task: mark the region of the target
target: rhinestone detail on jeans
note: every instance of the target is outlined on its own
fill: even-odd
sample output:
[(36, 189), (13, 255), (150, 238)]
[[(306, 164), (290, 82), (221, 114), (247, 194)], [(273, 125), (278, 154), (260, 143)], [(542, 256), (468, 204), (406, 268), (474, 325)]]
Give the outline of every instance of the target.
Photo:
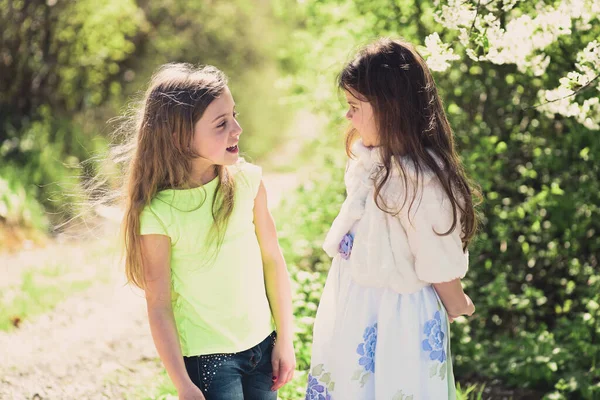
[(221, 354), (200, 355), (198, 361), (200, 364), (202, 370), (202, 374), (201, 378), (206, 392), (209, 392), (209, 387), (217, 371), (222, 364), (233, 356), (233, 354), (225, 354), (219, 353)]

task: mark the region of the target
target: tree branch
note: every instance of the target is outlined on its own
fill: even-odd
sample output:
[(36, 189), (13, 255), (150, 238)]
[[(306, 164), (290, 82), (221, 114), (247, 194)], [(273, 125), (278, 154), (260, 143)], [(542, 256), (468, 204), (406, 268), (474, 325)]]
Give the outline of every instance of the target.
[(472, 23), (471, 27), (469, 31), (469, 34), (470, 36), (475, 26), (476, 21), (479, 14), (480, 7), (481, 3), (481, 0), (478, 0), (476, 9), (476, 13)]
[(597, 80), (600, 76), (600, 74), (598, 74), (586, 84), (581, 87), (575, 91), (565, 96), (539, 104), (532, 106), (524, 108), (523, 109), (523, 110), (527, 110), (536, 108), (565, 99), (574, 96), (583, 91), (589, 88), (593, 82)]

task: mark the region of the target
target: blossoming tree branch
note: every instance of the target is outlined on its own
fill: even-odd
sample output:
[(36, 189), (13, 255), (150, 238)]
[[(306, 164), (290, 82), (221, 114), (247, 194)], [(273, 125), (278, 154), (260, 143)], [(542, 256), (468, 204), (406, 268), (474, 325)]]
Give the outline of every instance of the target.
[(551, 117), (557, 114), (575, 119), (589, 129), (600, 130), (600, 103), (598, 95), (600, 88), (600, 45), (598, 36), (594, 34), (594, 27), (600, 23), (600, 2), (596, 0), (566, 0), (557, 2), (513, 0), (450, 0), (444, 3), (437, 0), (435, 18), (447, 30), (443, 35), (447, 42), (443, 42), (438, 33), (433, 33), (426, 38), (424, 51), (429, 67), (437, 71), (444, 71), (463, 54), (475, 61), (499, 64), (515, 64), (520, 72), (537, 77), (543, 76), (553, 59), (547, 49), (559, 46), (561, 39), (569, 38), (582, 47), (565, 49), (576, 54), (572, 70), (565, 72), (558, 86), (545, 88), (538, 91), (538, 103), (528, 106), (537, 108)]

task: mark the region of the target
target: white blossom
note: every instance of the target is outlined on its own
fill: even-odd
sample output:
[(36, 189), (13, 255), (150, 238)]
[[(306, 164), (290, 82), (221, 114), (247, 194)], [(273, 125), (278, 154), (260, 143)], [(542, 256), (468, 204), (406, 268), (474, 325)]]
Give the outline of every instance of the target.
[[(516, 64), (520, 72), (531, 72), (538, 77), (543, 74), (548, 63), (540, 52), (553, 43), (561, 36), (571, 34), (574, 20), (592, 26), (588, 23), (600, 13), (598, 2), (593, 0), (567, 0), (560, 2), (557, 7), (547, 5), (542, 1), (536, 2), (537, 15), (533, 17), (510, 11), (520, 0), (492, 0), (485, 3), (485, 7), (480, 6), (478, 10), (476, 5), (468, 1), (451, 0), (442, 6), (435, 16), (437, 21), (447, 28), (459, 31), (459, 40), (462, 46), (468, 49), (470, 41), (467, 35), (473, 29), (480, 34), (475, 36), (474, 45), (488, 50), (483, 59), (496, 64)], [(497, 14), (493, 11), (501, 8), (506, 12), (507, 20), (504, 29), (500, 23)]]
[(542, 76), (545, 72), (550, 62), (550, 58), (548, 55), (541, 54), (534, 56), (530, 59), (531, 70), (535, 76)]
[(474, 61), (480, 61), (479, 58), (476, 53), (472, 48), (467, 48), (466, 51), (467, 56)]
[(461, 27), (469, 27), (472, 23), (476, 14), (476, 9), (468, 2), (457, 0), (449, 0), (446, 5), (442, 5), (440, 12), (436, 13), (435, 16), (436, 21), (450, 29), (457, 29)]
[(581, 107), (581, 111), (579, 115), (578, 121), (583, 124), (586, 128), (596, 130), (600, 130), (600, 100), (597, 96), (584, 101)]
[(502, 3), (502, 10), (506, 12), (507, 11), (511, 10), (519, 1), (523, 1), (521, 0), (503, 0)]
[(445, 71), (450, 65), (449, 61), (458, 60), (460, 57), (454, 53), (453, 49), (449, 45), (442, 42), (437, 32), (436, 32), (426, 37), (425, 42), (425, 48), (423, 52), (426, 54), (426, 61), (430, 69), (434, 71)]
[[(600, 20), (600, 0), (565, 0), (549, 4), (542, 0), (537, 0), (533, 5), (534, 11), (529, 15), (517, 7), (522, 0), (490, 0), (483, 3), (473, 0), (450, 0), (446, 2), (436, 2), (438, 10), (434, 18), (447, 29), (458, 31), (458, 39), (467, 57), (474, 61), (486, 61), (496, 64), (514, 64), (520, 72), (543, 77), (551, 61), (550, 57), (545, 53), (545, 49), (565, 36), (571, 35), (573, 29), (582, 32), (590, 29)], [(550, 115), (559, 114), (566, 117), (572, 117), (589, 129), (599, 129), (600, 117), (600, 106), (597, 93), (583, 102), (579, 96), (575, 96), (581, 88), (600, 91), (600, 43), (595, 39), (577, 54), (575, 68), (560, 79), (558, 87), (548, 90), (542, 90), (537, 94), (540, 102), (539, 110)], [(449, 62), (458, 58), (448, 46), (444, 44), (437, 33), (426, 38), (427, 62), (433, 70), (444, 70), (449, 67)], [(589, 87), (593, 80), (599, 81), (594, 87)]]
[[(597, 96), (587, 99), (580, 106), (575, 100), (574, 95), (578, 89), (588, 86), (594, 79), (598, 79), (600, 72), (600, 44), (596, 41), (592, 41), (581, 51), (577, 54), (576, 71), (572, 71), (559, 80), (559, 87), (553, 90), (541, 91), (538, 95), (550, 102), (542, 105), (540, 109), (550, 115), (558, 114), (568, 117), (574, 117), (579, 122), (589, 129), (600, 129), (600, 104)], [(600, 90), (600, 84), (596, 86), (596, 90)]]
[(462, 46), (463, 45), (465, 47), (469, 47), (470, 37), (468, 30), (465, 28), (460, 28), (459, 31), (459, 40)]

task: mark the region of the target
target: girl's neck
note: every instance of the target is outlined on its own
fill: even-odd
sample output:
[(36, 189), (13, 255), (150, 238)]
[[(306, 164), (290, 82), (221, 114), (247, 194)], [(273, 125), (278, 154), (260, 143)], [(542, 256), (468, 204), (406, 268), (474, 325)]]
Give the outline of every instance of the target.
[(211, 164), (205, 164), (203, 165), (193, 165), (189, 183), (190, 188), (202, 186), (208, 183), (217, 177), (217, 170), (215, 165)]

